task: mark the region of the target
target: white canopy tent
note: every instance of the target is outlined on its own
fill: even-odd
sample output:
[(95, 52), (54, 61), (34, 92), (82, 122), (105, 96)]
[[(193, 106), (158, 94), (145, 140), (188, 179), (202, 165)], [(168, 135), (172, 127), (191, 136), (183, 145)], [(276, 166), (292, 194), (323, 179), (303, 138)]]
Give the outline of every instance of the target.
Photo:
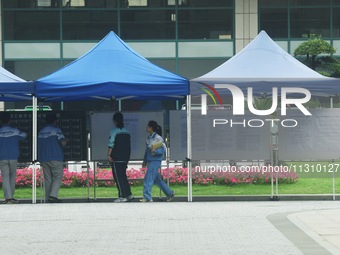
[[(199, 77), (190, 80), (190, 95), (187, 100), (187, 155), (190, 160), (192, 156), (191, 125), (191, 97), (203, 94), (202, 89), (206, 89), (206, 85), (213, 87), (217, 84), (225, 84), (234, 85), (241, 89), (243, 93), (247, 92), (248, 87), (253, 87), (253, 95), (271, 94), (273, 87), (281, 88), (284, 87), (296, 87), (308, 89), (312, 95), (316, 95), (331, 96), (340, 93), (340, 79), (326, 77), (309, 68), (285, 51), (269, 37), (265, 31), (261, 31), (254, 40), (249, 43), (244, 49), (227, 61), (211, 71)], [(188, 170), (188, 200), (192, 202), (192, 173)], [(212, 92), (216, 95), (230, 94), (231, 92), (227, 89), (215, 88)], [(191, 169), (191, 164), (189, 159), (188, 169)]]
[[(241, 51), (227, 61), (211, 71), (197, 78), (190, 80), (190, 95), (202, 94), (202, 84), (213, 85), (219, 83), (228, 84), (232, 84), (237, 86), (244, 91), (249, 87), (253, 87), (255, 93), (271, 93), (273, 87), (300, 87), (308, 89), (313, 95), (325, 94), (332, 95), (340, 92), (340, 79), (326, 77), (311, 69), (293, 57), (272, 40), (265, 31), (261, 31), (256, 38), (252, 41)], [(221, 90), (216, 90), (221, 94), (225, 94), (229, 91)]]

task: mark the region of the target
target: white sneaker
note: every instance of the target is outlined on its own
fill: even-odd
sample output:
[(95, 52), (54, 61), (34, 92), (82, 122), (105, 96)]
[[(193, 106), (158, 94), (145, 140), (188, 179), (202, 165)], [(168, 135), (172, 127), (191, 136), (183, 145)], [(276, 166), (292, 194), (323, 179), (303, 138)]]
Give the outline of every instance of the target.
[(116, 199), (115, 198), (114, 203), (119, 203), (125, 202), (129, 201), (125, 198), (122, 198), (120, 197)]
[(152, 198), (151, 200), (147, 200), (143, 198), (144, 199), (140, 199), (140, 202), (145, 203), (149, 202), (153, 202)]

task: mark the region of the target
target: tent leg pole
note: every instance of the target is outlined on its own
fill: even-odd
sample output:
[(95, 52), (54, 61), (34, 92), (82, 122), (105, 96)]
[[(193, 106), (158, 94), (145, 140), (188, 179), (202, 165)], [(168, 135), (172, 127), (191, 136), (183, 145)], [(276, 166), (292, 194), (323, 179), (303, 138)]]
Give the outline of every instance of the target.
[(36, 170), (37, 150), (37, 99), (34, 95), (32, 98), (32, 144), (32, 161), (33, 165), (32, 172), (32, 203), (35, 204), (36, 204)]
[(191, 133), (191, 97), (189, 94), (187, 97), (187, 103), (186, 101), (187, 109), (187, 158), (188, 178), (188, 202), (192, 202), (192, 166), (191, 162), (192, 152)]

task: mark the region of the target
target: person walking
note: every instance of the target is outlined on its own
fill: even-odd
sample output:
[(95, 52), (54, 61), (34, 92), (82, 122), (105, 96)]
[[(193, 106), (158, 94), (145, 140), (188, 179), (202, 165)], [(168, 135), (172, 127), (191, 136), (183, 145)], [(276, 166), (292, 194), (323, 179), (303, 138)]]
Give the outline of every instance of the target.
[(68, 140), (63, 134), (61, 130), (57, 126), (57, 117), (55, 113), (51, 113), (46, 115), (46, 126), (39, 132), (38, 137), (38, 160), (43, 168), (45, 188), (45, 200), (50, 203), (58, 203), (62, 202), (58, 197), (59, 190), (62, 183), (64, 158), (63, 149), (66, 145)]
[(162, 179), (158, 171), (160, 169), (162, 160), (166, 150), (165, 144), (161, 135), (157, 133), (161, 130), (160, 126), (158, 125), (156, 121), (150, 120), (147, 125), (146, 129), (148, 136), (146, 140), (146, 147), (143, 164), (147, 169), (144, 179), (143, 199), (139, 200), (142, 202), (153, 202), (152, 197), (152, 187), (155, 183), (163, 192), (167, 197), (167, 201), (169, 202), (173, 200), (175, 193), (167, 185)]
[(19, 141), (26, 139), (27, 135), (25, 132), (23, 132), (16, 128), (12, 127), (9, 123), (11, 119), (11, 116), (9, 112), (1, 112), (1, 118), (2, 126), (0, 129), (0, 167), (2, 179), (3, 193), (4, 191), (5, 204), (13, 204), (19, 202), (14, 198), (16, 175), (17, 166), (19, 155)]
[(108, 145), (108, 158), (111, 164), (112, 169), (112, 173), (118, 190), (118, 198), (114, 202), (118, 203), (132, 201), (133, 197), (129, 183), (126, 175), (127, 165), (130, 159), (131, 149), (131, 139), (129, 131), (124, 127), (124, 118), (122, 113), (118, 112), (113, 115), (113, 122), (115, 126), (110, 133)]

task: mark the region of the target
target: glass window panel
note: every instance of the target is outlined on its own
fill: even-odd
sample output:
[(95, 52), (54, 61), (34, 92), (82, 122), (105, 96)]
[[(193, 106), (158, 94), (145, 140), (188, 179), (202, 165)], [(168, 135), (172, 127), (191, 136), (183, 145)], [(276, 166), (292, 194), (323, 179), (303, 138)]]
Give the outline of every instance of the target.
[(340, 0), (333, 0), (332, 2), (333, 6), (340, 6)]
[(172, 6), (176, 5), (176, 0), (167, 0), (167, 5)]
[(95, 40), (102, 39), (108, 32), (113, 31), (117, 32), (118, 29), (117, 24), (118, 20), (116, 11), (101, 11), (63, 11), (63, 39), (68, 40)]
[(183, 10), (178, 11), (179, 16), (178, 19), (178, 34), (179, 39), (232, 39), (233, 31), (233, 10), (219, 10), (215, 9), (211, 10), (207, 9), (201, 10)]
[[(37, 6), (40, 7), (51, 7), (51, 0), (37, 0)], [(53, 3), (55, 3), (54, 1)]]
[(60, 40), (60, 20), (58, 11), (4, 11), (4, 39), (7, 40)]
[(194, 59), (179, 59), (179, 75), (180, 75), (189, 79), (192, 79), (203, 75), (214, 69), (226, 61), (227, 61), (227, 58), (216, 59), (216, 58), (212, 59), (206, 58), (196, 58)]
[(179, 6), (180, 7), (232, 7), (234, 6), (233, 1), (234, 0), (178, 0)]
[(340, 8), (333, 8), (333, 35), (331, 36), (339, 38), (340, 36)]
[(36, 0), (3, 0), (2, 3), (3, 8), (35, 8), (36, 6)]
[[(157, 1), (149, 1), (148, 3), (148, 7), (154, 8), (161, 7), (167, 7), (168, 5), (167, 0), (159, 0)], [(172, 7), (174, 7), (173, 5)]]
[(84, 7), (85, 5), (85, 0), (62, 0), (62, 3), (64, 7)]
[(330, 0), (290, 0), (290, 5), (293, 6), (313, 6), (317, 5), (321, 6), (329, 6), (330, 4)]
[(32, 61), (24, 60), (19, 60), (17, 61), (5, 61), (4, 63), (4, 67), (9, 71), (22, 78), (22, 79), (29, 80), (36, 80), (53, 72), (57, 70), (61, 67), (60, 64), (60, 60), (30, 60)]
[(330, 8), (291, 8), (291, 19), (290, 23), (291, 29), (291, 38), (307, 38), (315, 36), (330, 37)]
[(175, 17), (174, 11), (170, 10), (159, 10), (155, 9), (149, 10), (132, 10), (121, 11), (121, 28), (120, 35), (122, 39), (139, 39), (143, 40), (154, 39), (175, 39)]
[[(129, 4), (127, 4), (128, 0), (84, 0), (85, 6), (84, 4), (83, 8), (117, 8), (118, 6), (118, 4), (119, 2), (121, 7), (125, 7)], [(71, 6), (73, 2), (73, 0), (71, 2)], [(66, 0), (62, 0), (64, 1)]]
[(287, 7), (288, 5), (288, 0), (274, 0), (276, 1), (270, 0), (259, 0), (259, 6), (264, 7)]
[(129, 6), (133, 7), (134, 6), (147, 6), (147, 0), (129, 0), (128, 2)]
[(287, 38), (288, 36), (288, 9), (286, 8), (263, 8), (260, 12), (260, 30), (264, 30), (273, 38)]

